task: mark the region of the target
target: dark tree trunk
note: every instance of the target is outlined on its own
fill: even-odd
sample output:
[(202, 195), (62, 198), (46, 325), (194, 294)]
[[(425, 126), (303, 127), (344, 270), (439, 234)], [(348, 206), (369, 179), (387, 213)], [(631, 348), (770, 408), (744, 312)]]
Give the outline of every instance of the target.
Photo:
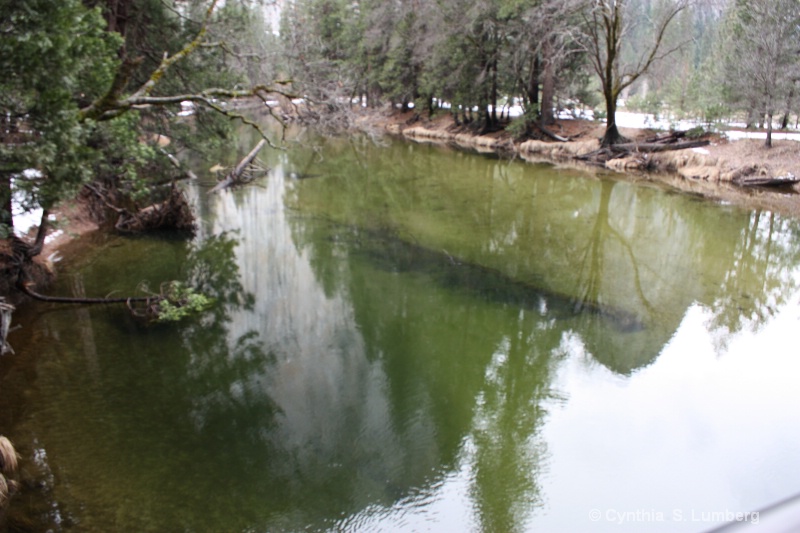
[(492, 112), (491, 119), (491, 124), (497, 124), (498, 120), (497, 113), (498, 89), (498, 63), (497, 59), (496, 54), (492, 61), (492, 74), (491, 97)]
[(0, 224), (7, 226), (9, 232), (13, 232), (12, 199), (11, 179), (9, 173), (4, 173), (0, 182)]
[(610, 94), (606, 94), (607, 125), (605, 133), (601, 143), (604, 148), (615, 144), (619, 144), (628, 141), (628, 140), (620, 134), (616, 124), (616, 105), (617, 107), (616, 97)]
[(765, 144), (766, 148), (772, 148), (772, 141), (773, 119), (773, 115), (770, 113), (767, 117), (767, 132)]
[(540, 59), (537, 53), (533, 56), (527, 90), (528, 104), (531, 109), (538, 113), (539, 103), (539, 81), (541, 66)]
[(548, 39), (544, 45), (543, 61), (544, 65), (544, 69), (542, 83), (542, 99), (540, 117), (542, 125), (546, 126), (555, 123), (555, 118), (553, 112), (553, 104), (555, 89), (555, 64), (552, 57), (552, 45)]
[(49, 209), (43, 209), (40, 222), (39, 228), (38, 228), (35, 240), (31, 249), (31, 257), (39, 255), (42, 251), (49, 226), (49, 220), (48, 222), (49, 213)]
[(794, 97), (794, 87), (792, 87), (787, 97), (785, 113), (784, 114), (781, 123), (781, 130), (787, 130), (790, 118), (790, 114)]

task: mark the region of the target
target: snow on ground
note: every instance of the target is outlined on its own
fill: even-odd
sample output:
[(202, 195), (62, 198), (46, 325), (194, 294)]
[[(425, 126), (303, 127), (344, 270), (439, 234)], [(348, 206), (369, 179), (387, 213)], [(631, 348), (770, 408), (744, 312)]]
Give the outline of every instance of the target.
[[(705, 122), (694, 120), (678, 120), (656, 119), (652, 115), (632, 112), (618, 111), (615, 116), (618, 127), (643, 129), (648, 128), (667, 130), (688, 130), (698, 126), (704, 126)], [(766, 132), (760, 131), (748, 131), (726, 130), (721, 132), (731, 141), (735, 141), (743, 139), (766, 139)], [(772, 140), (787, 140), (800, 141), (800, 133), (773, 131)], [(731, 123), (727, 127), (745, 128), (745, 124)]]
[(643, 129), (651, 128), (654, 129), (668, 130), (672, 129), (679, 130), (688, 130), (703, 124), (701, 122), (690, 120), (670, 120), (663, 118), (656, 118), (652, 115), (648, 114), (622, 111), (617, 111), (616, 116), (616, 122), (618, 127), (628, 128)]
[[(729, 140), (734, 141), (744, 139), (766, 139), (766, 132), (742, 131), (726, 131), (725, 134)], [(772, 140), (787, 140), (800, 141), (800, 133), (773, 131), (772, 136)]]

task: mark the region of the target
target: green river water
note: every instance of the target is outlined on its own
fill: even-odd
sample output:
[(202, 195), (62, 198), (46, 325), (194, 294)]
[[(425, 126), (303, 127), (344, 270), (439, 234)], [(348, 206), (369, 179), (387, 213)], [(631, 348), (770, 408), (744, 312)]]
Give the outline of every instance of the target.
[[(305, 132), (284, 152), (264, 150), (261, 157), (272, 169), (268, 176), (246, 187), (209, 196), (210, 175), (187, 190), (201, 218), (196, 239), (88, 235), (64, 252), (56, 294), (133, 294), (143, 282), (155, 291), (161, 282), (178, 278), (217, 298), (212, 310), (177, 325), (141, 325), (122, 307), (72, 307), (25, 304), (13, 316), (20, 328), (8, 337), (17, 354), (0, 358), (0, 432), (13, 440), (22, 456), (23, 487), (12, 503), (8, 522), (20, 531), (158, 532), (387, 531), (705, 531), (737, 513), (751, 512), (800, 491), (800, 349), (800, 223), (792, 218), (715, 203), (624, 179), (455, 151), (445, 147), (389, 141), (379, 146), (364, 138), (319, 139)], [(253, 146), (245, 137), (239, 152), (226, 155), (229, 164)]]

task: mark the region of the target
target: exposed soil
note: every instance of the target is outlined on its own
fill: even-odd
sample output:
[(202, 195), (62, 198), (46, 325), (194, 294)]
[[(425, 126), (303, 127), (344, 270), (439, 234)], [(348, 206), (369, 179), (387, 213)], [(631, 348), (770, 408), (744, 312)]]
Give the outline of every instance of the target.
[(51, 218), (55, 218), (48, 233), (50, 237), (46, 242), (40, 254), (32, 258), (26, 257), (25, 250), (26, 243), (33, 243), (37, 229), (33, 228), (28, 236), (21, 239), (10, 239), (0, 240), (0, 296), (5, 296), (9, 302), (15, 303), (23, 297), (15, 286), (23, 270), (27, 280), (32, 283), (40, 290), (46, 288), (52, 281), (55, 275), (54, 262), (58, 260), (57, 252), (60, 247), (74, 239), (98, 229), (98, 225), (93, 221), (86, 203), (80, 198), (70, 202), (66, 202), (51, 212)]

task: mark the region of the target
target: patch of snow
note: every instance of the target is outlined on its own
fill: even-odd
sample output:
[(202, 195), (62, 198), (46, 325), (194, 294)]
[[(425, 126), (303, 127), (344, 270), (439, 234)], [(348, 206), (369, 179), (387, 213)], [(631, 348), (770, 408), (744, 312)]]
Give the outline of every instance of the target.
[(654, 129), (669, 130), (673, 129), (678, 130), (688, 130), (703, 124), (695, 120), (669, 120), (665, 118), (657, 118), (650, 114), (638, 113), (622, 111), (617, 111), (616, 116), (616, 123), (618, 127), (641, 129), (651, 128)]
[(64, 231), (59, 229), (50, 234), (46, 236), (45, 241), (46, 245), (50, 243), (59, 237), (64, 234)]
[(696, 148), (692, 148), (692, 151), (698, 153), (706, 155), (710, 154), (710, 152), (708, 149), (699, 147), (694, 147)]
[[(744, 139), (759, 139), (766, 140), (766, 132), (744, 131), (727, 131), (723, 133), (730, 141), (734, 141)], [(800, 133), (774, 132), (772, 134), (773, 140), (787, 140), (800, 141)]]
[(557, 118), (562, 119), (575, 119), (594, 120), (594, 111), (590, 109), (564, 109), (557, 114)]

